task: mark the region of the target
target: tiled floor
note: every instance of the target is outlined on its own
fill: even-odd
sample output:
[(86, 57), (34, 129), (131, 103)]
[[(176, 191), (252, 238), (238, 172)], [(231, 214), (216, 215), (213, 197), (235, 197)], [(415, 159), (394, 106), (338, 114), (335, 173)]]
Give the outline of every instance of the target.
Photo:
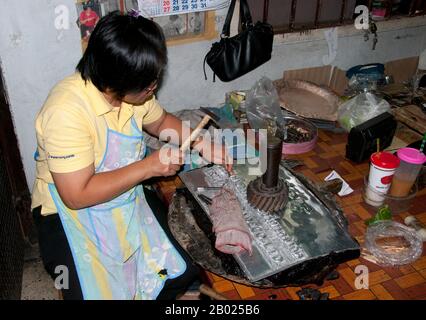
[[(426, 251), (424, 248), (422, 257), (413, 263), (402, 267), (384, 268), (361, 258), (341, 264), (337, 269), (340, 275), (339, 279), (332, 281), (326, 281), (321, 287), (309, 286), (329, 294), (330, 299), (343, 300), (377, 300), (417, 299), (426, 300)], [(337, 200), (341, 206), (349, 222), (349, 231), (362, 245), (366, 228), (364, 221), (372, 216), (376, 210), (366, 205), (362, 199), (363, 178), (368, 173), (369, 167), (368, 161), (361, 164), (357, 164), (345, 159), (346, 134), (331, 134), (320, 131), (318, 143), (314, 150), (308, 153), (290, 158), (302, 160), (306, 166), (299, 169), (303, 174), (315, 182), (320, 182), (334, 169), (345, 179), (354, 190), (353, 194), (343, 198), (337, 197)], [(239, 285), (209, 273), (210, 284), (219, 292), (228, 298), (237, 299), (271, 299), (271, 295), (276, 299), (299, 299), (297, 292), (302, 288), (285, 288), (273, 290), (263, 290)], [(413, 205), (409, 211), (394, 215), (393, 220), (403, 223), (403, 219), (408, 215), (414, 215), (421, 223), (426, 223), (426, 188), (418, 192)], [(369, 289), (359, 290), (355, 288), (355, 281), (356, 277), (355, 268), (359, 265), (364, 265), (368, 267), (369, 273)]]
[[(339, 300), (377, 300), (419, 299), (426, 300), (426, 242), (424, 248), (422, 257), (410, 265), (391, 268), (384, 268), (361, 258), (341, 264), (338, 268), (340, 277), (332, 281), (325, 281), (321, 287), (313, 286), (305, 286), (329, 293), (329, 298)], [(362, 199), (362, 189), (364, 182), (364, 176), (368, 173), (369, 167), (368, 161), (358, 164), (345, 159), (345, 149), (347, 137), (345, 134), (333, 134), (320, 131), (318, 142), (314, 150), (299, 156), (290, 156), (289, 158), (302, 160), (305, 165), (298, 170), (315, 182), (321, 182), (332, 170), (336, 170), (349, 184), (355, 190), (352, 194), (342, 198), (336, 198), (349, 222), (349, 233), (362, 244), (366, 230), (365, 221), (373, 215), (376, 210), (366, 205)], [(297, 293), (302, 288), (259, 289), (238, 284), (210, 273), (206, 272), (208, 283), (213, 289), (229, 299), (244, 299), (248, 300), (261, 299), (286, 299), (299, 300)], [(418, 192), (413, 205), (409, 211), (394, 215), (393, 220), (403, 223), (403, 219), (408, 215), (414, 215), (422, 223), (426, 224), (426, 188)], [(169, 202), (177, 187), (182, 186), (182, 182), (177, 178), (170, 178), (158, 183), (158, 190), (164, 201)], [(355, 281), (356, 277), (355, 268), (359, 265), (364, 265), (368, 267), (369, 273), (369, 289), (359, 290), (355, 288)]]

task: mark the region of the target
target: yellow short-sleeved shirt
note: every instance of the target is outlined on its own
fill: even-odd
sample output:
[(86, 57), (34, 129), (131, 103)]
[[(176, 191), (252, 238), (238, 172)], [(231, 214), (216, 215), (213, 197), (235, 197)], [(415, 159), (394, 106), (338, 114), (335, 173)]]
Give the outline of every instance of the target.
[(32, 194), (32, 208), (42, 206), (42, 214), (47, 215), (58, 212), (48, 190), (48, 183), (54, 183), (50, 172), (64, 173), (76, 171), (84, 168), (93, 163), (95, 167), (99, 165), (103, 157), (106, 148), (108, 127), (113, 130), (126, 134), (130, 134), (132, 115), (141, 131), (143, 125), (153, 123), (163, 115), (163, 109), (153, 97), (141, 106), (135, 106), (124, 103), (118, 108), (111, 106), (100, 91), (89, 81), (85, 83), (80, 74), (76, 73), (58, 83), (52, 90), (37, 117), (35, 124), (37, 141), (36, 164), (36, 177)]

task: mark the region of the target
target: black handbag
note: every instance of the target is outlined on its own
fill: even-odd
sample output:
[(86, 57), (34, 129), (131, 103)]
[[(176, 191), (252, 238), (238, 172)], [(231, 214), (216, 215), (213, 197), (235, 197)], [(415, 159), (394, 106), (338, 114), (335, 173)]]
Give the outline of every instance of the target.
[(235, 79), (253, 70), (271, 59), (271, 55), (274, 35), (272, 25), (260, 21), (253, 25), (249, 7), (246, 0), (240, 0), (240, 13), (241, 33), (229, 38), (230, 30), (230, 26), (235, 6), (236, 0), (232, 0), (227, 15), (223, 28), (220, 41), (213, 44), (204, 61), (204, 71), (205, 79), (207, 80), (205, 65), (206, 62), (221, 81), (227, 82)]

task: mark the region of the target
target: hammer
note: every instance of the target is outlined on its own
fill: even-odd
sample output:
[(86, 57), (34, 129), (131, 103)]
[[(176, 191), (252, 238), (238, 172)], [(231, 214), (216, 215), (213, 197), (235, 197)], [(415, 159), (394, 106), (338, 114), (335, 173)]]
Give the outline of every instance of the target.
[(202, 128), (211, 120), (211, 117), (208, 115), (206, 115), (192, 132), (188, 138), (183, 142), (180, 148), (180, 151), (185, 152), (189, 147), (192, 141), (193, 141), (198, 137), (200, 133)]

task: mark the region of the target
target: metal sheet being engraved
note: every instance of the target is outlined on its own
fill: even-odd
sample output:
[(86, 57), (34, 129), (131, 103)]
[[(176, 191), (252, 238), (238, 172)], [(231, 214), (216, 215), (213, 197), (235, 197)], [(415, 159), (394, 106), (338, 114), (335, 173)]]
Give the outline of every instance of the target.
[[(237, 165), (233, 167), (237, 175), (229, 176), (225, 169), (219, 166), (207, 167), (180, 174), (180, 177), (193, 196), (209, 216), (209, 206), (199, 198), (197, 187), (219, 187), (225, 184), (233, 189), (241, 204), (243, 214), (253, 238), (253, 252), (251, 256), (246, 252), (233, 255), (249, 281), (254, 282), (261, 280), (311, 260), (316, 259), (344, 251), (359, 250), (359, 245), (347, 232), (332, 215), (330, 211), (312, 192), (284, 167), (280, 167), (280, 176), (287, 184), (289, 191), (289, 202), (284, 209), (276, 214), (266, 214), (250, 206), (247, 201), (246, 190), (248, 183), (257, 177), (248, 175), (248, 167), (244, 165)], [(212, 198), (217, 190), (205, 189), (200, 193)]]

